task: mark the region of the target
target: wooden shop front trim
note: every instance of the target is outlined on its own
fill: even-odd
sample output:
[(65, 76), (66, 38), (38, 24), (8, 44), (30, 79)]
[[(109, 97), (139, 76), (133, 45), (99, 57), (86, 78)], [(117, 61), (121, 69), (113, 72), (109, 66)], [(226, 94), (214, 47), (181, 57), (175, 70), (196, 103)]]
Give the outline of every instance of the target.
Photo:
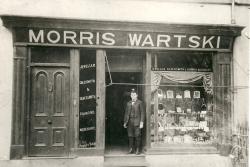
[(8, 27), (12, 27), (14, 34), (14, 44), (19, 45), (38, 45), (55, 46), (78, 47), (105, 48), (141, 49), (174, 50), (193, 50), (216, 51), (231, 51), (234, 37), (239, 36), (243, 27), (229, 25), (181, 24), (137, 22), (105, 21), (66, 19), (44, 18), (9, 16), (6, 15), (1, 17), (5, 26)]
[[(130, 49), (145, 50), (146, 55), (143, 60), (143, 66), (144, 82), (150, 85), (151, 56), (156, 52), (167, 50), (192, 51), (231, 52), (235, 36), (239, 36), (243, 27), (228, 25), (206, 25), (184, 24), (155, 23), (108, 21), (79, 20), (73, 19), (38, 18), (34, 17), (5, 16), (1, 16), (4, 26), (12, 29), (14, 40), (14, 63), (14, 69), (13, 104), (12, 138), (11, 155), (12, 158), (20, 158), (26, 155), (27, 149), (25, 145), (28, 144), (26, 139), (28, 123), (28, 104), (26, 105), (25, 99), (29, 99), (29, 75), (31, 63), (27, 69), (27, 58), (29, 58), (28, 48), (35, 46), (49, 46), (70, 48), (70, 65), (66, 64), (57, 64), (58, 67), (70, 67), (70, 119), (69, 137), (71, 154), (83, 155), (87, 155), (89, 150), (94, 155), (100, 151), (102, 155), (105, 145), (105, 58), (107, 49)], [(83, 148), (78, 148), (79, 144), (79, 121), (79, 62), (80, 48), (90, 48), (96, 51), (96, 101), (97, 105), (96, 110), (96, 148), (87, 149)], [(147, 122), (147, 128), (146, 147), (150, 148), (150, 114), (150, 97), (151, 95), (150, 86), (145, 86), (144, 91), (144, 101), (146, 102)], [(230, 56), (230, 54), (225, 54), (225, 57)], [(46, 64), (40, 64), (41, 67)], [(227, 74), (230, 75), (230, 70)]]

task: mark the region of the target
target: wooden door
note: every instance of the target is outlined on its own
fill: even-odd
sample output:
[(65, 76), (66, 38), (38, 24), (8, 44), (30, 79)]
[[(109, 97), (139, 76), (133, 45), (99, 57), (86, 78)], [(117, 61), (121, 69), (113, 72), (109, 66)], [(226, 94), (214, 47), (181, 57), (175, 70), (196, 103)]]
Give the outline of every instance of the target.
[(29, 141), (29, 156), (64, 156), (68, 155), (68, 136), (69, 136), (68, 132), (70, 103), (70, 93), (69, 70), (68, 68), (54, 67), (33, 67), (31, 71), (31, 79), (30, 116)]

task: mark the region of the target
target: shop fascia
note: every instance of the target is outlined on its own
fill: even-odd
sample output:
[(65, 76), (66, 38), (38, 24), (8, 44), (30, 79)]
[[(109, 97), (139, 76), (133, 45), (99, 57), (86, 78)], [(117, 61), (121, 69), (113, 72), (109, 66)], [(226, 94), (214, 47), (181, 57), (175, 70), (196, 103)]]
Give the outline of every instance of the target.
[(27, 34), (28, 38), (26, 42), (30, 43), (51, 44), (65, 44), (63, 45), (71, 44), (75, 45), (96, 46), (111, 46), (116, 47), (120, 46), (125, 47), (139, 47), (174, 48), (196, 48), (219, 49), (227, 49), (227, 47), (221, 47), (221, 41), (224, 40), (222, 36), (208, 35), (204, 35), (176, 34), (159, 33), (155, 32), (143, 32), (109, 31), (84, 31), (62, 30), (58, 30), (50, 29), (52, 30), (44, 29), (27, 29), (25, 33)]

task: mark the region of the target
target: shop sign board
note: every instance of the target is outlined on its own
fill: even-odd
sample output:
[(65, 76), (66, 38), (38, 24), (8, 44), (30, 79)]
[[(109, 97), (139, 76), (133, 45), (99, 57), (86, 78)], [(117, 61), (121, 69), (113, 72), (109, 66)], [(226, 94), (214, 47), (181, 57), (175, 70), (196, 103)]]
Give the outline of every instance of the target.
[(229, 36), (215, 35), (196, 34), (180, 33), (175, 33), (144, 31), (132, 31), (110, 30), (85, 30), (59, 29), (37, 28), (18, 28), (15, 32), (15, 42), (18, 43), (39, 44), (42, 45), (74, 45), (80, 47), (95, 47), (110, 48), (114, 48), (149, 49), (198, 49), (211, 50), (230, 49), (233, 38)]
[(152, 67), (151, 70), (154, 71), (182, 71), (197, 72), (212, 72), (212, 68), (193, 68), (177, 67), (163, 67), (157, 68), (159, 67)]

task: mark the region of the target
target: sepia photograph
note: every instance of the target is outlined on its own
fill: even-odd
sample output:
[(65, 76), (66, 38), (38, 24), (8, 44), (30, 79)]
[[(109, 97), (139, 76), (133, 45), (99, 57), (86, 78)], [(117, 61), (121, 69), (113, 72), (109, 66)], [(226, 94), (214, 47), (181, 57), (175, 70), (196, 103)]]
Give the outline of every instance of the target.
[(250, 101), (249, 97), (250, 67), (250, 0), (45, 0), (41, 1), (23, 0), (0, 0), (0, 140), (0, 167), (170, 167), (249, 167), (249, 115)]

